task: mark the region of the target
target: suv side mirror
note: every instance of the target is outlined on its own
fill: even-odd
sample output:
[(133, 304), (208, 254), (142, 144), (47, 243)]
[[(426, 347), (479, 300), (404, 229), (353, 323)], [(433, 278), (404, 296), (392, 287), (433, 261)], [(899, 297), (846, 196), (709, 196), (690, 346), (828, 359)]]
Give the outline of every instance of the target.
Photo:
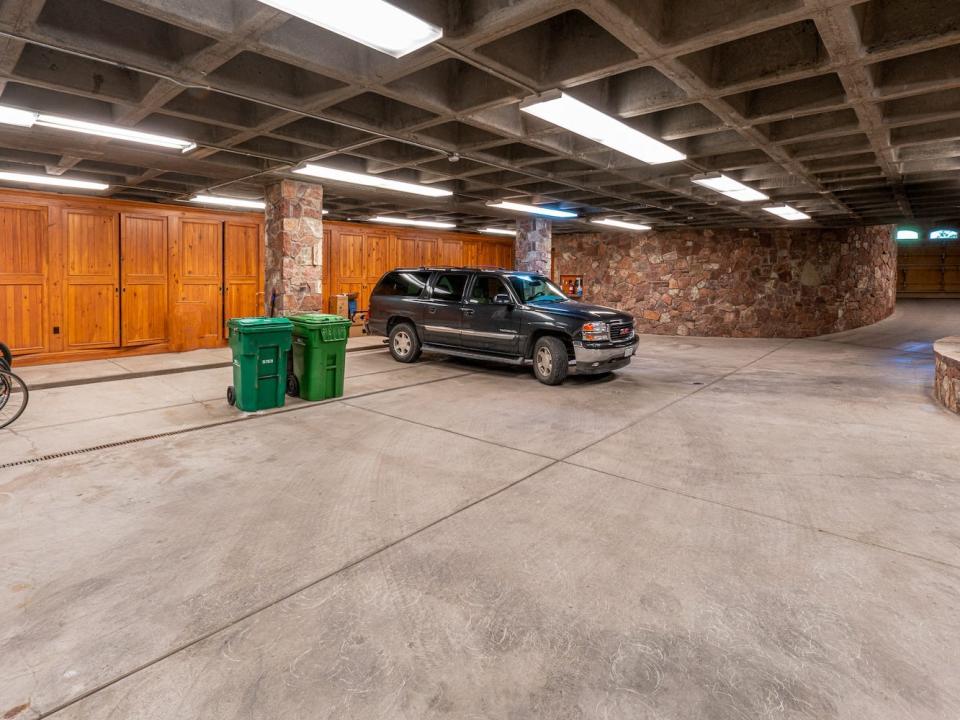
[(493, 299), (493, 304), (498, 305), (513, 305), (512, 301), (510, 297), (507, 293), (500, 293), (495, 295)]

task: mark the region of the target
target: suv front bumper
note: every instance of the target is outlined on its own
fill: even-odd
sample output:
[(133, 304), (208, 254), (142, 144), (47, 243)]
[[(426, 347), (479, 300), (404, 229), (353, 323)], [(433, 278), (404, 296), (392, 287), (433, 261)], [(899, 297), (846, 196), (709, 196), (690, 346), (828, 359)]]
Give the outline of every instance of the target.
[(624, 367), (629, 364), (639, 344), (639, 337), (634, 337), (632, 341), (626, 344), (586, 347), (580, 342), (574, 342), (575, 362), (571, 368), (576, 374), (596, 374), (609, 372)]

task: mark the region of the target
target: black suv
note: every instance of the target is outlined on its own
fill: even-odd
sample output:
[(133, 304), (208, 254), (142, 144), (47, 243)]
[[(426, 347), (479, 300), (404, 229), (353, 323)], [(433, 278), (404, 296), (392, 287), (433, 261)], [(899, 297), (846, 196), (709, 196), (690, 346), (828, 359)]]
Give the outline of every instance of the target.
[(382, 277), (371, 294), (368, 332), (387, 336), (390, 351), (397, 362), (415, 362), (423, 349), (455, 356), (531, 365), (538, 380), (549, 385), (560, 384), (571, 370), (578, 374), (603, 374), (628, 365), (637, 347), (633, 316), (616, 310), (572, 301), (549, 278), (536, 274), (496, 269), (456, 268), (415, 268), (393, 270)]

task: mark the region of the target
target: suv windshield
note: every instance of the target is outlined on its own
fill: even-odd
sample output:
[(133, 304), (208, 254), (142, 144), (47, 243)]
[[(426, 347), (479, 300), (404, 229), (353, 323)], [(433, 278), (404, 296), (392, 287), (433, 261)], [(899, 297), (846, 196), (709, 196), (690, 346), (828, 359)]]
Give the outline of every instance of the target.
[(542, 275), (519, 274), (510, 276), (510, 281), (522, 303), (535, 302), (560, 302), (568, 300), (567, 296), (548, 278)]

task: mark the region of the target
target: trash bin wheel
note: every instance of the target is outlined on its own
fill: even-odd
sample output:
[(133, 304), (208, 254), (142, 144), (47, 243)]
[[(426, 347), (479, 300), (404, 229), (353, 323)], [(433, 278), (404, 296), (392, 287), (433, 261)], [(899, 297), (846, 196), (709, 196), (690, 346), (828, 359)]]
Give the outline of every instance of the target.
[(236, 392), (234, 386), (228, 386), (226, 395), (228, 404), (231, 406), (235, 406), (236, 402)]
[(298, 379), (294, 374), (290, 373), (287, 377), (286, 390), (286, 394), (291, 397), (300, 397), (300, 388)]

